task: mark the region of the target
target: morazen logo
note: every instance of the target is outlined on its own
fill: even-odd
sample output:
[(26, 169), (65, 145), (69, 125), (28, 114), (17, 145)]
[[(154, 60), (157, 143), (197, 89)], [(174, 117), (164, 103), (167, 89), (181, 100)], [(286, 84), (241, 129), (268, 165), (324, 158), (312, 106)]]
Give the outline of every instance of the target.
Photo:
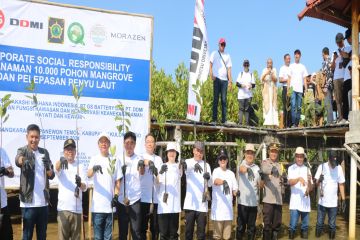
[(10, 25), (12, 26), (16, 26), (24, 28), (39, 29), (43, 29), (43, 22), (34, 21), (25, 19), (11, 18), (10, 19)]
[(5, 22), (5, 16), (2, 10), (0, 10), (0, 29), (4, 26)]
[(104, 26), (100, 24), (95, 24), (97, 25), (92, 26), (90, 30), (90, 37), (92, 40), (95, 46), (100, 47), (102, 46), (102, 44), (106, 39), (106, 30)]
[(48, 24), (48, 42), (50, 43), (54, 43), (63, 44), (64, 42), (64, 34), (65, 20), (63, 19), (49, 17)]
[(77, 44), (85, 45), (84, 40), (85, 33), (84, 30), (83, 26), (79, 23), (77, 22), (72, 22), (68, 28), (67, 34), (69, 39), (72, 43)]
[(119, 32), (113, 32), (110, 34), (111, 38), (113, 38), (118, 39), (122, 41), (146, 41), (146, 39), (145, 35), (129, 33)]

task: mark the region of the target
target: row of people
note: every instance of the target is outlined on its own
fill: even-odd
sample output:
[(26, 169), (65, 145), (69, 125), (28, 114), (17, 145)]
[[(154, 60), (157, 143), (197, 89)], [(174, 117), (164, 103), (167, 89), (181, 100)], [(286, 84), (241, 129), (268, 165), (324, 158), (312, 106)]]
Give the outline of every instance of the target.
[[(30, 124), (27, 129), (27, 145), (18, 149), (16, 157), (16, 165), (21, 168), (19, 197), (23, 223), (23, 239), (32, 239), (33, 230), (36, 225), (37, 239), (46, 239), (49, 197), (49, 179), (53, 179), (56, 173), (58, 177), (58, 239), (80, 239), (82, 204), (82, 192), (86, 191), (88, 186), (88, 178), (93, 180), (93, 196), (90, 210), (93, 215), (94, 239), (112, 239), (113, 209), (117, 210), (119, 233), (119, 239), (127, 239), (129, 223), (133, 239), (145, 240), (149, 219), (152, 239), (174, 239), (178, 239), (179, 215), (181, 211), (181, 176), (186, 174), (186, 189), (184, 206), (186, 226), (185, 235), (187, 240), (193, 239), (195, 224), (197, 240), (206, 239), (205, 231), (208, 214), (208, 202), (211, 198), (211, 218), (214, 224), (213, 239), (231, 239), (233, 212), (233, 197), (237, 197), (237, 220), (236, 239), (242, 239), (246, 234), (249, 239), (255, 239), (255, 223), (260, 202), (259, 189), (263, 189), (263, 218), (264, 226), (263, 239), (277, 239), (282, 220), (282, 194), (286, 184), (291, 185), (289, 238), (293, 238), (300, 215), (302, 220), (301, 235), (307, 239), (310, 207), (310, 192), (313, 188), (312, 178), (309, 169), (304, 163), (306, 156), (303, 147), (298, 147), (295, 152), (295, 163), (289, 167), (287, 176), (278, 161), (279, 149), (278, 144), (269, 144), (269, 158), (263, 161), (260, 167), (254, 163), (255, 149), (251, 143), (245, 146), (245, 157), (236, 171), (236, 175), (228, 168), (229, 160), (225, 150), (221, 149), (217, 158), (218, 167), (211, 171), (210, 165), (206, 161), (204, 142), (195, 142), (191, 159), (179, 160), (179, 149), (175, 143), (168, 143), (165, 155), (165, 163), (155, 153), (155, 138), (149, 133), (145, 139), (146, 153), (141, 156), (135, 153), (136, 135), (128, 131), (124, 136), (124, 155), (122, 159), (112, 156), (109, 150), (111, 144), (110, 137), (104, 133), (98, 137), (99, 154), (91, 158), (87, 169), (80, 163), (76, 161), (76, 142), (71, 139), (65, 140), (63, 148), (63, 156), (55, 164), (55, 171), (47, 149), (39, 147), (40, 131), (38, 125)], [(336, 227), (335, 222), (337, 207), (338, 185), (341, 193), (341, 209), (345, 208), (344, 176), (341, 167), (337, 165), (336, 152), (330, 152), (329, 161), (319, 166), (315, 176), (316, 183), (320, 190), (316, 231), (316, 238), (321, 235), (326, 213), (329, 219), (329, 237), (334, 240)], [(11, 239), (12, 231), (10, 219), (6, 206), (6, 191), (1, 187), (1, 211), (4, 215), (0, 231), (4, 239)], [(2, 183), (4, 176), (13, 177), (14, 173), (8, 158), (2, 154), (0, 173)], [(212, 187), (212, 196), (210, 197), (208, 187)]]
[[(279, 75), (273, 65), (273, 60), (269, 58), (261, 74), (260, 78), (262, 85), (264, 125), (271, 126), (279, 126), (279, 117), (277, 103), (277, 88), (282, 87), (282, 110), (284, 115), (283, 125), (286, 127), (298, 127), (300, 121), (303, 96), (308, 91), (315, 95), (315, 89), (310, 86), (311, 81), (305, 80), (310, 77), (305, 66), (300, 61), (302, 52), (298, 49), (294, 51), (294, 61), (292, 64), (290, 54), (284, 54), (284, 65), (280, 68)], [(319, 106), (323, 100), (327, 113), (327, 123), (330, 124), (334, 123), (333, 112), (333, 95), (336, 102), (337, 116), (336, 122), (341, 123), (347, 123), (349, 111), (351, 108), (351, 69), (352, 65), (351, 58), (351, 31), (349, 28), (345, 33), (345, 37), (342, 33), (338, 33), (335, 38), (338, 50), (334, 52), (331, 58), (329, 54), (329, 50), (326, 46), (322, 51), (323, 60), (321, 73), (325, 79), (319, 86), (322, 95), (324, 95), (324, 99), (317, 98)], [(221, 95), (222, 113), (222, 123), (226, 122), (227, 103), (226, 102), (227, 90), (232, 84), (232, 77), (231, 73), (232, 63), (230, 55), (225, 51), (226, 41), (222, 37), (219, 41), (219, 50), (212, 52), (210, 59), (210, 76), (213, 81), (213, 110), (212, 121), (217, 123), (218, 100)], [(250, 71), (250, 62), (246, 59), (243, 63), (243, 70), (237, 75), (236, 85), (239, 89), (238, 91), (239, 113), (239, 125), (249, 125), (249, 112), (253, 95), (252, 91), (255, 86), (255, 77)], [(349, 46), (345, 46), (344, 42), (345, 38), (349, 44)]]

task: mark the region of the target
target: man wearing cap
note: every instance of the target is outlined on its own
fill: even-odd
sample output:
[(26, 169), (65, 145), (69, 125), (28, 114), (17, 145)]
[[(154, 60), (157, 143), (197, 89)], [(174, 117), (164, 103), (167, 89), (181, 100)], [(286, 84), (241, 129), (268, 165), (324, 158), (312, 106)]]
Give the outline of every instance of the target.
[(36, 224), (37, 239), (46, 239), (46, 234), (48, 219), (48, 205), (50, 201), (49, 184), (49, 179), (53, 179), (55, 176), (52, 163), (50, 159), (49, 152), (44, 148), (39, 147), (40, 137), (40, 128), (35, 124), (30, 124), (27, 128), (26, 141), (27, 139), (27, 145), (22, 147), (17, 150), (17, 154), (15, 158), (15, 162), (17, 167), (21, 168), (19, 197), (23, 223), (23, 240), (32, 240), (33, 231)]
[(291, 123), (291, 115), (289, 110), (290, 108), (290, 100), (288, 95), (289, 91), (289, 82), (291, 77), (290, 64), (291, 59), (290, 54), (289, 55), (288, 53), (284, 55), (284, 65), (280, 68), (279, 75), (279, 83), (281, 84), (282, 88), (282, 93), (283, 113), (283, 123), (285, 128), (290, 127)]
[(85, 171), (83, 164), (81, 164), (75, 160), (76, 154), (76, 145), (74, 139), (68, 139), (64, 142), (63, 155), (55, 164), (55, 172), (58, 178), (58, 203), (57, 207), (58, 213), (57, 219), (58, 225), (58, 238), (62, 240), (73, 239), (80, 239), (82, 206), (82, 192), (86, 192), (87, 186)]
[(179, 217), (180, 212), (181, 214), (181, 178), (183, 171), (181, 166), (179, 165), (178, 160), (179, 155), (178, 146), (176, 142), (169, 142), (167, 146), (165, 154), (165, 163), (161, 165), (157, 178), (158, 186), (157, 196), (158, 200), (158, 215), (159, 223), (160, 239), (168, 239), (173, 240), (178, 239)]
[[(341, 165), (337, 165), (337, 153), (334, 151), (330, 151), (329, 156), (328, 162), (322, 163), (318, 168), (315, 174), (316, 184), (320, 191), (318, 204), (316, 230), (315, 234), (318, 239), (321, 236), (323, 228), (325, 218), (326, 214), (328, 215), (329, 235), (329, 239), (335, 239), (336, 225), (336, 218), (337, 212), (344, 213), (346, 208), (345, 199), (345, 180), (343, 172)], [(338, 189), (340, 190), (341, 200), (338, 208)]]
[(100, 153), (92, 157), (88, 166), (87, 176), (93, 180), (93, 197), (90, 212), (91, 210), (93, 218), (94, 236), (95, 239), (112, 239), (112, 225), (113, 205), (112, 201), (114, 196), (118, 195), (120, 180), (122, 178), (122, 174), (118, 160), (116, 160), (114, 173), (112, 175), (108, 170), (112, 159), (117, 157), (111, 155), (109, 151), (110, 145), (111, 143), (110, 138), (107, 133), (103, 132), (98, 136), (98, 146)]
[(323, 93), (324, 91), (325, 97), (324, 101), (327, 114), (327, 124), (332, 124), (333, 122), (333, 94), (332, 96), (333, 90), (333, 72), (331, 68), (331, 59), (329, 56), (329, 50), (326, 46), (322, 51), (323, 62), (322, 63), (322, 68), (321, 70), (325, 77), (325, 84), (322, 88)]
[[(154, 181), (163, 163), (161, 158), (154, 153), (156, 145), (155, 144), (155, 137), (150, 133), (145, 136), (145, 148), (146, 152), (142, 156), (144, 160), (145, 166), (145, 173), (140, 177), (141, 185), (141, 204), (142, 220), (141, 227), (142, 225), (141, 234), (143, 239), (146, 239), (146, 235), (149, 219), (150, 221), (150, 229), (152, 237), (151, 239), (158, 239), (158, 235), (159, 229), (158, 230), (157, 211), (158, 203), (156, 195), (157, 195), (157, 188)], [(151, 204), (153, 204), (153, 211), (154, 212), (150, 213)]]
[(269, 146), (269, 158), (262, 161), (261, 166), (261, 186), (264, 186), (263, 209), (263, 220), (264, 224), (263, 239), (266, 240), (274, 239), (278, 239), (278, 234), (282, 221), (282, 185), (281, 187), (282, 177), (281, 167), (278, 162), (278, 158), (279, 148), (277, 143), (271, 143)]
[(344, 41), (344, 37), (342, 33), (337, 33), (335, 39), (338, 49), (336, 52), (334, 52), (332, 63), (332, 68), (334, 72), (334, 94), (337, 108), (338, 118), (337, 122), (342, 124), (346, 122), (346, 121), (343, 117), (343, 96), (344, 98), (343, 94), (344, 74), (344, 70), (346, 66), (343, 66), (344, 59), (351, 50), (351, 48), (345, 46)]
[(221, 240), (222, 239), (227, 240), (231, 237), (233, 214), (232, 201), (238, 190), (238, 187), (234, 173), (231, 170), (227, 169), (228, 165), (228, 157), (225, 149), (222, 148), (217, 158), (219, 167), (215, 168), (212, 175), (213, 182), (212, 194), (211, 217), (214, 226), (213, 239)]
[(129, 131), (124, 136), (124, 144), (125, 158), (122, 163), (122, 172), (123, 176), (120, 187), (120, 193), (118, 197), (119, 204), (117, 204), (117, 212), (119, 224), (118, 223), (119, 231), (119, 240), (127, 240), (129, 224), (131, 229), (131, 236), (133, 240), (146, 240), (141, 235), (142, 216), (140, 200), (141, 198), (141, 177), (145, 172), (145, 164), (143, 158), (134, 152), (136, 145), (136, 133)]
[(308, 238), (309, 214), (311, 210), (310, 197), (310, 193), (312, 190), (312, 178), (310, 170), (307, 166), (304, 165), (304, 159), (306, 159), (306, 155), (303, 147), (297, 147), (295, 153), (295, 163), (289, 167), (288, 172), (289, 184), (291, 187), (291, 192), (289, 208), (290, 210), (289, 237), (290, 240), (294, 238), (297, 225), (299, 217), (301, 217), (301, 238), (306, 239)]
[(245, 116), (245, 126), (249, 125), (249, 111), (251, 103), (252, 94), (252, 90), (255, 86), (255, 79), (253, 75), (249, 70), (249, 64), (250, 66), (249, 60), (245, 59), (243, 63), (244, 71), (240, 72), (237, 78), (236, 86), (239, 88), (238, 94), (239, 108), (239, 124), (243, 126), (243, 116)]
[(306, 78), (307, 75), (308, 77), (308, 73), (305, 66), (301, 63), (300, 64), (301, 55), (301, 51), (298, 49), (294, 51), (294, 56), (295, 62), (290, 65), (290, 70), (291, 74), (290, 81), (290, 88), (292, 88), (291, 103), (291, 113), (292, 127), (298, 127), (300, 121), (302, 102), (302, 98), (304, 90), (307, 91)]
[(13, 178), (14, 176), (14, 172), (9, 158), (6, 152), (3, 148), (0, 148), (0, 155), (1, 153), (0, 163), (0, 205), (2, 217), (2, 223), (0, 229), (0, 236), (5, 240), (12, 240), (13, 238), (13, 229), (12, 229), (10, 213), (7, 206), (7, 193), (5, 189), (5, 176), (9, 178)]
[[(203, 142), (196, 141), (193, 148), (193, 158), (185, 160), (181, 162), (186, 175), (186, 194), (183, 208), (185, 211), (185, 219), (186, 223), (185, 232), (185, 240), (193, 240), (194, 228), (196, 222), (197, 227), (197, 231), (196, 235), (198, 240), (203, 240), (206, 238), (205, 231), (208, 208), (208, 202), (203, 197), (207, 192), (207, 188), (211, 186), (211, 172), (210, 165), (203, 160), (205, 147)], [(206, 182), (208, 184), (206, 187)]]
[(213, 106), (212, 121), (216, 123), (218, 119), (218, 107), (219, 95), (221, 95), (222, 114), (222, 118), (221, 122), (224, 123), (226, 122), (227, 102), (227, 87), (231, 88), (232, 81), (232, 77), (231, 73), (232, 63), (230, 55), (224, 51), (226, 46), (226, 42), (224, 38), (219, 39), (219, 47), (218, 51), (213, 51), (210, 57), (210, 76), (213, 81)]
[(255, 228), (257, 213), (258, 202), (259, 200), (258, 190), (260, 182), (260, 176), (259, 174), (260, 168), (254, 163), (255, 149), (253, 144), (246, 144), (245, 149), (245, 158), (240, 165), (239, 170), (238, 187), (239, 185), (239, 195), (237, 199), (238, 215), (237, 222), (236, 239), (241, 240), (245, 234), (245, 231), (247, 231), (247, 239), (251, 240), (255, 239)]

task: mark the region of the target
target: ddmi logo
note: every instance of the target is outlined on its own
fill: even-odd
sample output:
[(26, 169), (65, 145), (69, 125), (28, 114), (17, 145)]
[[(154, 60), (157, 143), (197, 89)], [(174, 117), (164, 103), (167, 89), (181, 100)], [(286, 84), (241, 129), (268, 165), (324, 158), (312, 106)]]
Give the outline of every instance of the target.
[(197, 112), (197, 107), (196, 105), (188, 104), (188, 107), (187, 114), (194, 116), (196, 116)]
[(1, 9), (0, 11), (0, 29), (4, 26), (5, 22), (5, 16), (3, 12), (2, 11)]
[(17, 26), (25, 28), (39, 29), (43, 29), (43, 23), (41, 22), (27, 20), (14, 18), (10, 18), (10, 25), (15, 26)]

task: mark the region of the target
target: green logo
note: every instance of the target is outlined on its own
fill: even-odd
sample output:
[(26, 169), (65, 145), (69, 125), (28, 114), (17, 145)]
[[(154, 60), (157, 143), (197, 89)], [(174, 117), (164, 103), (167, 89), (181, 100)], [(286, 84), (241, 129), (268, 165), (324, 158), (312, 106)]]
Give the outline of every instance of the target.
[(64, 41), (64, 30), (65, 20), (63, 19), (54, 18), (50, 17), (49, 19), (48, 26), (48, 42), (53, 43), (58, 43), (62, 44)]
[(72, 43), (77, 44), (85, 45), (85, 43), (83, 42), (85, 34), (83, 26), (79, 23), (78, 22), (74, 22), (73, 24), (72, 22), (68, 28), (67, 34), (69, 39)]

